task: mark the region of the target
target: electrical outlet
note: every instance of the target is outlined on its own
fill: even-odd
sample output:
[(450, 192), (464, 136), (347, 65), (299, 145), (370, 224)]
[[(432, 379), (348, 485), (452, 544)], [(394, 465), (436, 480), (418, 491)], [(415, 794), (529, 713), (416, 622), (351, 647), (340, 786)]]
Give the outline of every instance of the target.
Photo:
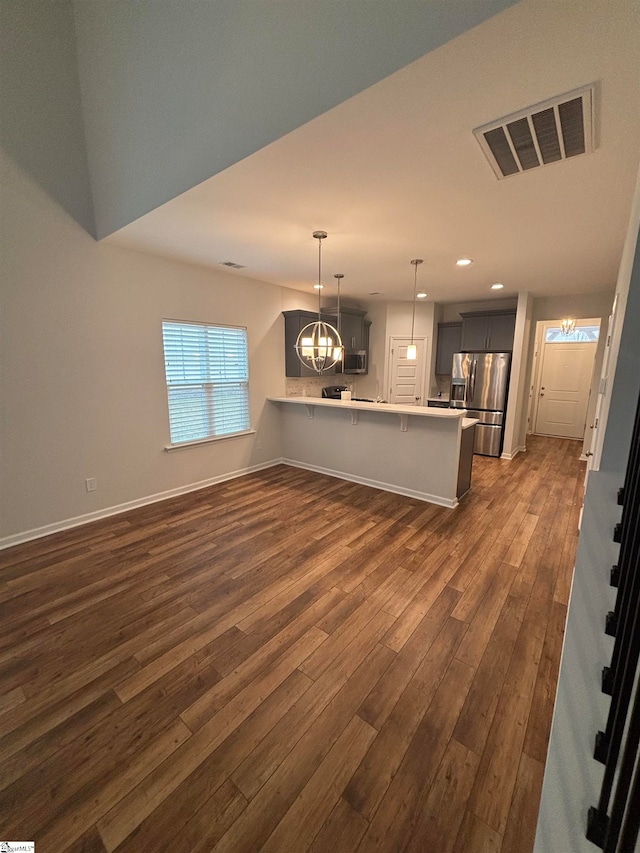
[(92, 492), (97, 490), (97, 480), (94, 478), (88, 478), (85, 480), (86, 490), (88, 492)]

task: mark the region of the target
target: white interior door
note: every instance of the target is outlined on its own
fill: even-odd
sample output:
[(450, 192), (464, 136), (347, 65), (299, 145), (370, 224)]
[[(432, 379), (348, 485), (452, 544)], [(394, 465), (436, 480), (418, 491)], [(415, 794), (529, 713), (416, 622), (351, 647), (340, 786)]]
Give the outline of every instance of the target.
[(542, 360), (539, 374), (538, 401), (535, 425), (535, 433), (560, 437), (579, 439), (583, 438), (597, 342), (579, 342), (544, 342), (542, 346)]
[(407, 357), (407, 348), (411, 342), (410, 338), (391, 337), (390, 341), (389, 402), (407, 405), (423, 405), (423, 388), (425, 371), (426, 349), (426, 338), (414, 338), (413, 342), (417, 348), (417, 359), (409, 361)]

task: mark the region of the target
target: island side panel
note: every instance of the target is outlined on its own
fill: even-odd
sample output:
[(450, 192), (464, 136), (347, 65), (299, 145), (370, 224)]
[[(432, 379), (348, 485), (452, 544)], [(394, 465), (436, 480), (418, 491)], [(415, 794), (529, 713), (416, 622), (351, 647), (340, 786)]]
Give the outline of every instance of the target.
[(407, 432), (401, 431), (399, 414), (388, 410), (357, 411), (357, 424), (352, 424), (350, 408), (319, 406), (313, 407), (313, 417), (309, 419), (307, 406), (278, 403), (280, 411), (283, 458), (290, 462), (404, 494), (408, 494), (423, 500), (451, 507), (457, 504), (456, 494), (460, 445), (460, 419), (431, 418), (409, 415)]

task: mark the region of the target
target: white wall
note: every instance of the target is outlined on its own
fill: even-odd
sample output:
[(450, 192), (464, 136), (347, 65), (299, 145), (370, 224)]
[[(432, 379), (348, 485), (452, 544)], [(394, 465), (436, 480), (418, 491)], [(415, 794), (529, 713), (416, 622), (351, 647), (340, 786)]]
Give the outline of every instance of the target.
[[(412, 302), (394, 302), (372, 303), (367, 306), (367, 319), (372, 320), (370, 346), (369, 376), (357, 379), (357, 388), (359, 396), (388, 398), (389, 392), (389, 339), (394, 336), (410, 338), (412, 323)], [(435, 357), (434, 345), (435, 303), (417, 301), (415, 317), (414, 335), (426, 337), (426, 367), (424, 381), (424, 395), (428, 396), (431, 380), (430, 368)]]
[[(0, 429), (0, 539), (224, 475), (281, 457), (279, 436), (265, 406), (265, 397), (285, 393), (282, 309), (300, 305), (299, 294), (224, 272), (218, 272), (97, 243), (7, 156), (2, 155), (2, 291), (0, 375), (2, 398)], [(161, 328), (162, 318), (191, 320), (247, 326), (249, 339), (251, 416), (256, 435), (224, 440), (173, 452), (163, 450), (169, 439)], [(84, 481), (95, 476), (99, 490), (87, 494)]]
[(386, 337), (387, 302), (371, 302), (366, 306), (367, 314), (366, 319), (371, 321), (369, 347), (369, 355), (368, 374), (361, 376), (351, 376), (350, 379), (355, 379), (356, 396), (375, 398), (385, 396)]
[[(619, 349), (610, 404), (600, 470), (590, 472), (588, 482), (571, 595), (535, 844), (535, 853), (592, 853), (596, 848), (585, 838), (587, 809), (597, 804), (604, 767), (592, 758), (596, 731), (605, 729), (610, 701), (600, 690), (601, 669), (610, 663), (613, 640), (604, 634), (604, 618), (614, 605), (615, 591), (609, 584), (609, 572), (620, 550), (612, 539), (614, 525), (620, 520), (621, 511), (616, 502), (617, 489), (623, 485), (635, 412), (640, 393), (640, 243), (637, 236), (640, 216), (640, 180), (620, 269), (617, 290), (628, 294), (621, 335), (619, 327), (615, 332)], [(593, 309), (584, 316), (598, 316)]]
[(503, 450), (502, 454), (504, 458), (512, 458), (519, 452), (526, 450), (526, 416), (529, 395), (528, 393), (527, 376), (529, 372), (527, 361), (527, 352), (532, 322), (533, 300), (530, 294), (524, 292), (519, 294), (518, 300), (511, 368), (509, 394), (506, 417)]

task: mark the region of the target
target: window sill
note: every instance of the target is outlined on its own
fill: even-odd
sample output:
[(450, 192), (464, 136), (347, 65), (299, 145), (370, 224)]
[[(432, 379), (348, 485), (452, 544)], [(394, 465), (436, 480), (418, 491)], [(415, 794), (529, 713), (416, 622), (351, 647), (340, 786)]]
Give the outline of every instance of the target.
[(165, 451), (170, 452), (223, 440), (227, 440), (250, 435), (254, 435), (256, 431), (251, 429), (239, 432), (216, 436), (212, 436), (205, 438), (178, 444), (171, 444), (164, 447)]

